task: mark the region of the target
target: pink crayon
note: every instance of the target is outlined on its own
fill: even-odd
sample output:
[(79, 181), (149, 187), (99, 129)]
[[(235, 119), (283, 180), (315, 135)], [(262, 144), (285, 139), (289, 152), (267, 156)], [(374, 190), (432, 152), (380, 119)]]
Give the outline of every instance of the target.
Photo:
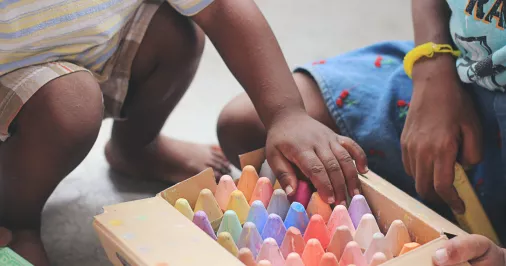
[(256, 262), (252, 253), (248, 248), (241, 248), (238, 253), (238, 259), (246, 266), (257, 266), (256, 263)]
[(305, 207), (303, 208), (307, 208), (312, 193), (308, 182), (302, 180), (298, 180), (297, 188), (295, 194), (289, 197), (290, 202), (294, 202), (295, 201), (300, 203)]
[(355, 228), (358, 228), (358, 226), (363, 215), (372, 213), (368, 204), (364, 196), (362, 195), (355, 195), (352, 199), (349, 206), (348, 211)]
[(391, 224), (389, 229), (385, 237), (387, 242), (389, 246), (390, 245), (393, 256), (399, 256), (400, 253), (404, 245), (405, 244), (411, 242), (407, 227), (404, 224), (401, 220), (396, 220), (391, 223)]
[(258, 179), (258, 180), (253, 191), (249, 204), (252, 205), (254, 201), (259, 200), (263, 203), (264, 207), (267, 207), (273, 193), (273, 187), (271, 183), (268, 178), (264, 177), (262, 177)]
[(228, 175), (223, 175), (220, 179), (218, 184), (214, 195), (222, 211), (226, 211), (227, 209), (227, 205), (228, 205), (231, 193), (235, 190), (237, 190), (237, 188), (232, 178)]
[(268, 260), (262, 260), (258, 262), (257, 266), (272, 266), (272, 263)]
[(339, 226), (335, 231), (333, 235), (329, 245), (327, 249), (328, 252), (332, 252), (336, 257), (336, 258), (340, 258), (341, 257), (346, 246), (349, 242), (353, 241), (353, 237), (348, 227), (346, 226)]
[(378, 252), (380, 252), (384, 254), (388, 260), (392, 259), (393, 257), (390, 246), (382, 233), (378, 232), (373, 235), (373, 238), (369, 246), (365, 252), (364, 255), (368, 263), (371, 263), (373, 256)]
[(374, 254), (369, 265), (370, 266), (378, 266), (384, 263), (388, 260), (384, 253), (380, 253), (382, 252), (378, 252)]
[(345, 206), (341, 205), (337, 205), (332, 212), (332, 213), (329, 219), (327, 226), (331, 235), (333, 235), (338, 226), (347, 226), (353, 236), (355, 233), (355, 228), (351, 219)]
[(273, 266), (284, 266), (285, 264), (285, 260), (282, 255), (276, 242), (277, 241), (272, 238), (268, 238), (264, 240), (264, 241), (261, 248), (257, 258), (257, 262), (259, 262), (263, 260), (267, 260), (271, 262)]
[(212, 238), (215, 240), (217, 240), (217, 236), (216, 236), (212, 227), (205, 212), (203, 211), (198, 211), (194, 214), (193, 219), (193, 223), (203, 230), (206, 233)]
[(313, 238), (308, 241), (302, 255), (302, 259), (304, 263), (305, 266), (319, 266), (322, 257), (325, 252), (322, 246), (318, 240)]
[(351, 264), (353, 264), (357, 266), (367, 266), (367, 262), (365, 258), (364, 258), (360, 247), (356, 242), (352, 241), (351, 241), (346, 246), (342, 256), (341, 257), (339, 262), (339, 266), (348, 266)]
[(302, 259), (298, 253), (293, 252), (288, 255), (286, 259), (286, 266), (305, 266), (302, 260)]
[(361, 248), (361, 249), (366, 250), (369, 246), (372, 240), (375, 233), (380, 232), (380, 230), (373, 215), (371, 214), (365, 214), (360, 221), (359, 225), (356, 231), (354, 238), (355, 242), (357, 242)]
[(282, 243), (280, 247), (280, 249), (284, 257), (287, 258), (289, 254), (294, 252), (299, 254), (300, 256), (303, 252), (305, 247), (305, 242), (301, 234), (300, 230), (295, 227), (290, 227), (289, 229), (288, 227), (286, 234)]
[(306, 245), (310, 239), (318, 239), (324, 249), (327, 249), (328, 246), (330, 241), (330, 238), (328, 230), (323, 219), (319, 214), (314, 214), (311, 218), (304, 235), (304, 240), (306, 241)]
[(339, 266), (338, 261), (336, 257), (333, 253), (328, 252), (324, 254), (320, 262), (319, 266)]

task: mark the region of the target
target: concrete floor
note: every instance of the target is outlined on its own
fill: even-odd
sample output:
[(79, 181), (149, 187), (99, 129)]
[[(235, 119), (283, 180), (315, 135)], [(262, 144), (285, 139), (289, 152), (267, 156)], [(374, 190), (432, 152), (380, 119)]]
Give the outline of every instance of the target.
[[(404, 0), (374, 1), (312, 0), (310, 5), (307, 1), (293, 0), (256, 0), (270, 23), (281, 45), (291, 67), (332, 56), (358, 47), (385, 40), (412, 38), (410, 1)], [(94, 148), (84, 162), (60, 184), (46, 206), (43, 216), (43, 237), (52, 261), (54, 265), (110, 265), (91, 226), (94, 215), (101, 213), (102, 206), (151, 196), (164, 188), (163, 184), (124, 179), (110, 172), (103, 154), (103, 147), (110, 134), (111, 120), (103, 122), (102, 130)], [(204, 143), (217, 143), (215, 129), (217, 118), (221, 109), (229, 100), (242, 91), (241, 87), (229, 72), (212, 45), (208, 42), (199, 71), (193, 84), (164, 127), (163, 133), (176, 138)]]

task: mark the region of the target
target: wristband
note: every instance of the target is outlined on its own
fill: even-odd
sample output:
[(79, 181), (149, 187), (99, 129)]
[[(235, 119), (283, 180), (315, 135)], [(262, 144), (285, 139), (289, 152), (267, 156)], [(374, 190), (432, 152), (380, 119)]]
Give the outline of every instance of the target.
[(429, 58), (433, 57), (435, 53), (450, 53), (456, 57), (460, 56), (461, 52), (453, 49), (451, 45), (447, 44), (436, 44), (432, 42), (427, 43), (423, 44), (416, 47), (405, 55), (404, 60), (404, 70), (407, 75), (412, 79), (412, 73), (414, 65), (420, 58), (425, 57)]

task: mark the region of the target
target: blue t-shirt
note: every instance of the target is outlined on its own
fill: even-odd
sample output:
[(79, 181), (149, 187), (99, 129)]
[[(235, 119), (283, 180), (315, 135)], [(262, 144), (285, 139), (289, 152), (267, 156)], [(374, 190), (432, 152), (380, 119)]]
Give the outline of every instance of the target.
[(475, 83), (490, 90), (497, 90), (504, 91), (506, 83), (506, 14), (506, 0), (447, 0), (452, 12), (450, 23), (450, 30), (453, 39), (458, 48), (462, 53), (461, 57), (457, 60), (457, 70), (462, 81), (466, 83)]

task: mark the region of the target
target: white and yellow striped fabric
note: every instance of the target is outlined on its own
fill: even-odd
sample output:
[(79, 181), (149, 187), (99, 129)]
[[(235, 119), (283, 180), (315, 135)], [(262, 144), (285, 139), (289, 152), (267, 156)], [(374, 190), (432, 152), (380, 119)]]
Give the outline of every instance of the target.
[(61, 61), (72, 62), (93, 72), (99, 72), (106, 62), (116, 51), (121, 36), (120, 32), (135, 13), (136, 9), (144, 2), (140, 0), (0, 0), (0, 76), (17, 69), (47, 62)]

